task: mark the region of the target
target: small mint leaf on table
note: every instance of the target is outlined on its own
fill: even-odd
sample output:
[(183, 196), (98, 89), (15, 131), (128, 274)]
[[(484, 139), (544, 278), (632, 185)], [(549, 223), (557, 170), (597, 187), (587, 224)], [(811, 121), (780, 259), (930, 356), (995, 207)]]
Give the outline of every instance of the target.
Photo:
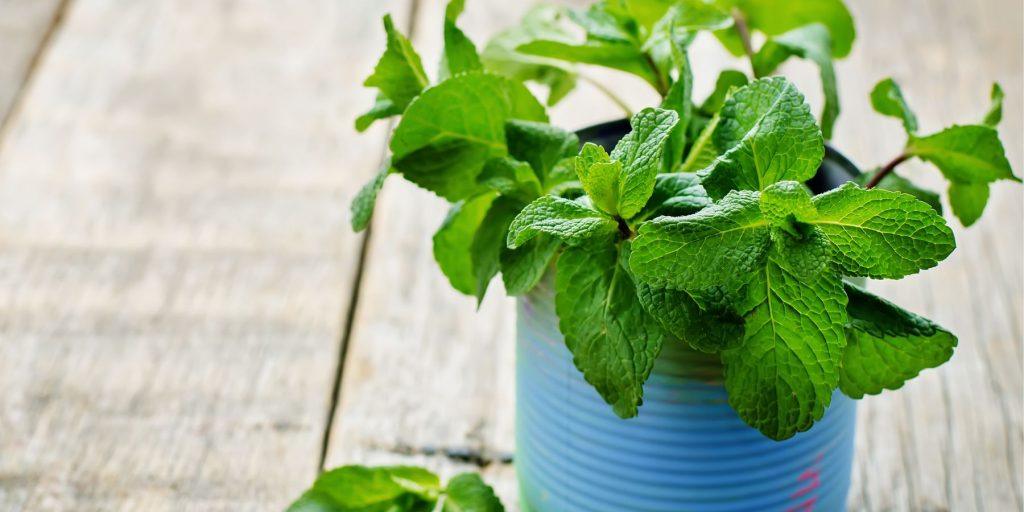
[(950, 359), (957, 344), (957, 339), (953, 334), (925, 318), (905, 310), (854, 285), (846, 284), (848, 322), (846, 329), (848, 342), (844, 353), (839, 385), (844, 394), (853, 398), (881, 393), (884, 389), (895, 390), (925, 369), (937, 367)]
[(643, 386), (661, 349), (663, 334), (638, 301), (637, 294), (630, 276), (619, 260), (619, 251), (611, 240), (586, 246), (567, 248), (557, 259), (555, 305), (561, 331), (576, 366), (618, 416), (625, 418), (635, 416), (642, 401)]
[(612, 218), (577, 201), (545, 194), (528, 205), (515, 217), (508, 231), (507, 244), (509, 248), (516, 249), (534, 237), (542, 233), (551, 235), (570, 246), (577, 246), (592, 240), (603, 241), (612, 240), (618, 231), (618, 223)]
[(648, 108), (635, 114), (631, 120), (632, 130), (617, 143), (610, 156), (622, 164), (622, 173), (618, 185), (618, 214), (627, 220), (643, 209), (653, 191), (657, 175), (661, 171), (665, 157), (666, 144), (680, 119), (676, 111)]
[(375, 120), (401, 114), (413, 99), (421, 93), (430, 83), (424, 72), (420, 58), (409, 41), (395, 27), (390, 15), (385, 15), (383, 22), (387, 37), (386, 50), (376, 65), (373, 74), (365, 80), (364, 86), (377, 88), (379, 93), (374, 105), (369, 112), (358, 118), (356, 122), (357, 130), (362, 131), (369, 127)]
[(796, 56), (814, 62), (819, 68), (824, 100), (820, 121), (823, 136), (826, 140), (831, 139), (832, 131), (840, 110), (837, 82), (831, 55), (831, 38), (827, 28), (819, 23), (813, 23), (781, 34), (768, 40), (753, 58), (753, 64), (756, 76), (765, 76), (771, 73), (783, 62), (791, 56)]
[(835, 248), (835, 260), (842, 272), (847, 275), (877, 278), (900, 278), (934, 266), (949, 255), (956, 246), (952, 231), (932, 207), (907, 194), (877, 189), (864, 190), (852, 183), (815, 197), (813, 201), (819, 216), (812, 222), (829, 240)]
[(505, 130), (506, 122), (511, 119), (546, 121), (544, 109), (522, 84), (496, 75), (478, 72), (469, 72), (454, 77), (426, 90), (411, 103), (396, 128), (390, 144), (393, 167), (410, 181), (454, 202), (477, 194), (487, 189), (476, 180), (486, 162), (492, 158), (506, 156), (508, 152)]
[(803, 97), (791, 83), (780, 77), (756, 80), (735, 91), (725, 102), (720, 112), (720, 119), (713, 134), (715, 147), (726, 152), (700, 173), (704, 187), (714, 199), (721, 198), (731, 190), (761, 190), (772, 183), (787, 180), (803, 182), (813, 177), (824, 155), (824, 148), (821, 132)]
[(451, 478), (446, 487), (441, 512), (503, 512), (504, 508), (491, 487), (482, 480), (479, 475), (472, 473), (463, 473)]
[(810, 259), (799, 253), (809, 250), (816, 255), (820, 245), (812, 243), (787, 246), (774, 245), (761, 270), (755, 274), (748, 286), (749, 294), (745, 306), (745, 339), (741, 346), (722, 352), (722, 359), (725, 369), (725, 382), (730, 404), (744, 421), (772, 439), (781, 440), (807, 429), (824, 414), (838, 383), (841, 358), (846, 341), (844, 332), (846, 299), (840, 277), (827, 265), (820, 265), (818, 273), (807, 273), (808, 268), (794, 268), (793, 262)]
[(433, 509), (441, 491), (440, 481), (436, 475), (424, 469), (406, 466), (371, 467), (357, 466), (345, 466), (325, 472), (318, 477), (311, 488), (288, 507), (287, 512), (309, 512), (367, 510), (402, 510), (427, 512)]
[(874, 109), (881, 114), (900, 119), (907, 133), (912, 135), (918, 131), (918, 122), (916, 116), (906, 101), (898, 84), (891, 78), (886, 78), (875, 85), (870, 94), (871, 103)]
[(768, 223), (760, 211), (758, 193), (749, 191), (734, 191), (718, 202), (694, 214), (682, 217), (661, 217), (642, 224), (632, 245), (630, 267), (639, 279), (657, 288), (696, 290), (722, 284), (737, 276), (741, 276), (758, 269), (768, 249), (770, 240)]
[(465, 72), (482, 70), (482, 65), (474, 44), (456, 25), (457, 18), (461, 15), (464, 9), (465, 0), (451, 0), (446, 7), (443, 32), (444, 44), (444, 49), (439, 69), (439, 81), (442, 81), (454, 75)]
[(472, 246), (474, 237), (495, 198), (494, 194), (487, 193), (455, 203), (450, 209), (444, 221), (433, 237), (433, 254), (443, 274), (447, 277), (453, 288), (467, 295), (477, 295), (477, 279), (473, 266)]
[(374, 177), (361, 188), (353, 200), (350, 206), (351, 222), (352, 229), (357, 232), (365, 230), (368, 226), (371, 219), (377, 198), (386, 178), (391, 172), (390, 159), (382, 167)]

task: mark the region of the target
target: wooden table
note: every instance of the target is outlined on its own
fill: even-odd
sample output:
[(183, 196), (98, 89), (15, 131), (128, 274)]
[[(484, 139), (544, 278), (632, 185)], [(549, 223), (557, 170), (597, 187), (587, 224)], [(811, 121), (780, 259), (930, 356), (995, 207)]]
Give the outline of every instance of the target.
[[(481, 309), (449, 288), (432, 260), (429, 238), (444, 214), (441, 201), (398, 180), (387, 183), (370, 236), (354, 236), (347, 227), (347, 203), (384, 157), (387, 128), (382, 124), (358, 136), (351, 120), (372, 101), (372, 91), (359, 86), (384, 46), (379, 17), (389, 11), (412, 37), (431, 70), (438, 54), (443, 4), (440, 0), (0, 0), (0, 511), (280, 510), (324, 468), (347, 463), (423, 463), (446, 474), (478, 467), (510, 503), (516, 499), (512, 468), (500, 458), (512, 449), (514, 320), (511, 301), (493, 292)], [(960, 248), (943, 266), (902, 282), (873, 284), (876, 290), (958, 332), (961, 344), (951, 364), (861, 404), (852, 510), (1022, 510), (1022, 187), (999, 183), (983, 221), (970, 230), (956, 229)], [(1020, 0), (851, 0), (861, 34), (852, 57), (838, 65), (844, 109), (836, 133), (837, 145), (861, 165), (878, 164), (896, 154), (903, 139), (898, 124), (871, 112), (866, 93), (878, 79), (891, 75), (902, 83), (926, 130), (981, 118), (992, 79), (1008, 91), (1002, 135), (1018, 175), (1022, 166), (1022, 8)], [(472, 0), (462, 23), (478, 42), (519, 17), (528, 2)], [(555, 122), (573, 129), (621, 115), (587, 85), (552, 113)], [(699, 95), (709, 90), (718, 69), (736, 65), (709, 41), (699, 41), (694, 59)], [(655, 100), (640, 83), (596, 70), (638, 108)], [(786, 68), (816, 104), (820, 99), (814, 68), (800, 62)], [(938, 186), (935, 171), (914, 163), (906, 171)]]

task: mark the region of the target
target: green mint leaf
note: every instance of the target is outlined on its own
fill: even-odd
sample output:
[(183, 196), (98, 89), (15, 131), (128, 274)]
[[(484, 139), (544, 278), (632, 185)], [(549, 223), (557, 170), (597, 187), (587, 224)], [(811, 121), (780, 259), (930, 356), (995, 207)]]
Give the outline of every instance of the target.
[(469, 295), (477, 296), (477, 277), (474, 272), (471, 249), (475, 235), (494, 200), (494, 194), (488, 193), (457, 202), (450, 209), (444, 221), (433, 237), (433, 254), (442, 272), (448, 279), (453, 287), (460, 292)]
[(687, 137), (693, 114), (693, 77), (687, 52), (685, 48), (680, 45), (672, 45), (673, 59), (679, 76), (672, 84), (660, 107), (665, 110), (675, 111), (678, 115), (678, 121), (667, 142), (663, 166), (664, 172), (674, 172), (681, 163), (684, 151), (688, 141)]
[(587, 9), (569, 10), (569, 16), (572, 20), (586, 31), (588, 39), (629, 43), (634, 43), (639, 40), (638, 29), (636, 21), (628, 10), (628, 6), (618, 5), (614, 2), (598, 2), (591, 4)]
[(445, 491), (445, 496), (442, 506), (442, 512), (503, 512), (504, 508), (491, 487), (486, 484), (477, 474), (469, 473), (462, 473), (454, 477), (449, 481)]
[[(713, 3), (725, 10), (736, 8), (741, 11), (750, 29), (762, 32), (768, 36), (777, 36), (799, 27), (819, 22), (827, 28), (833, 42), (831, 53), (833, 58), (842, 58), (850, 53), (856, 34), (853, 18), (842, 0), (717, 0)], [(743, 48), (737, 37), (734, 29), (715, 32), (720, 40), (735, 56), (743, 55)]]
[(646, 219), (664, 215), (669, 216), (679, 216), (691, 214), (711, 205), (711, 201), (696, 175), (691, 173), (666, 173), (657, 175), (653, 193), (644, 209), (638, 214), (637, 219)]
[(907, 154), (918, 157), (935, 165), (948, 180), (966, 183), (980, 182), (985, 183), (1001, 179), (1021, 180), (1013, 175), (1002, 144), (995, 129), (981, 125), (956, 125), (931, 135), (911, 138), (906, 149)]
[(803, 182), (813, 177), (824, 155), (824, 147), (821, 133), (802, 94), (789, 82), (780, 76), (755, 81), (737, 90), (727, 99), (720, 112), (720, 119), (713, 134), (715, 146), (727, 151), (700, 173), (704, 187), (713, 198), (721, 198), (731, 190), (761, 190), (773, 183), (786, 180)]
[(837, 82), (831, 55), (831, 39), (827, 28), (819, 23), (813, 23), (776, 36), (765, 43), (754, 57), (753, 65), (758, 76), (769, 75), (780, 64), (792, 55), (812, 61), (820, 68), (820, 78), (824, 95), (824, 103), (821, 115), (821, 131), (826, 140), (831, 139), (832, 131), (840, 110)]
[(575, 171), (580, 183), (595, 206), (602, 211), (611, 215), (618, 214), (619, 186), (619, 180), (622, 173), (622, 162), (612, 160), (602, 147), (587, 141), (582, 148), (578, 156), (574, 161)]
[(729, 93), (736, 89), (747, 85), (749, 81), (745, 73), (735, 70), (724, 70), (719, 74), (713, 91), (704, 101), (699, 108), (700, 112), (707, 116), (714, 116), (722, 107)]
[[(889, 172), (874, 188), (894, 191), (909, 194), (931, 206), (940, 216), (943, 212), (940, 196), (936, 193), (919, 187), (909, 180), (893, 172)], [(874, 170), (860, 174), (851, 181), (863, 187), (879, 172), (877, 168)]]
[(352, 229), (357, 232), (365, 230), (368, 226), (371, 219), (377, 198), (386, 178), (391, 173), (391, 168), (390, 161), (387, 161), (373, 178), (361, 188), (353, 200), (350, 206)]
[(478, 178), (481, 183), (506, 196), (514, 198), (524, 203), (529, 202), (541, 195), (542, 191), (540, 182), (528, 163), (509, 157), (499, 157), (487, 161)]
[(287, 508), (287, 512), (310, 512), (362, 510), (394, 510), (427, 512), (433, 509), (440, 491), (440, 483), (437, 476), (421, 468), (401, 466), (382, 467), (346, 466), (325, 472), (318, 477), (311, 488)]
[(950, 359), (957, 344), (957, 338), (951, 333), (927, 319), (905, 310), (854, 285), (846, 284), (845, 288), (849, 301), (847, 308), (849, 322), (846, 327), (848, 343), (844, 353), (839, 386), (843, 393), (853, 398), (881, 393), (884, 389), (893, 390), (900, 388), (907, 381), (917, 376), (922, 370), (939, 366)]
[(376, 65), (373, 74), (365, 80), (364, 86), (377, 88), (379, 92), (378, 98), (369, 112), (358, 119), (356, 125), (359, 131), (365, 130), (374, 120), (399, 114), (404, 111), (411, 101), (423, 91), (429, 84), (420, 59), (409, 41), (395, 27), (390, 15), (385, 15), (383, 22), (387, 37), (387, 48)]
[(699, 0), (681, 0), (676, 3), (677, 13), (675, 19), (675, 27), (691, 31), (705, 30), (712, 31), (724, 29), (731, 27), (734, 21), (730, 14), (710, 3)]
[(521, 246), (515, 249), (504, 248), (500, 257), (501, 274), (507, 294), (514, 296), (522, 295), (532, 290), (545, 274), (551, 261), (561, 244), (560, 240), (550, 235), (542, 234), (533, 238)]
[(631, 120), (632, 130), (618, 142), (611, 154), (611, 158), (622, 163), (622, 174), (619, 181), (618, 204), (618, 213), (627, 220), (635, 215), (643, 208), (653, 191), (656, 177), (662, 168), (665, 156), (666, 143), (679, 121), (678, 113), (670, 110), (647, 108), (635, 114)]
[(656, 288), (639, 281), (636, 285), (638, 299), (647, 312), (658, 321), (664, 331), (683, 341), (695, 349), (703, 352), (714, 353), (739, 345), (744, 338), (744, 325), (741, 317), (726, 307), (705, 310), (693, 297), (689, 292), (662, 288)]
[(546, 189), (559, 182), (559, 177), (553, 175), (553, 171), (557, 164), (564, 159), (575, 155), (579, 146), (579, 139), (574, 133), (553, 126), (546, 123), (516, 120), (511, 120), (506, 125), (506, 138), (509, 153), (517, 159), (529, 163)]
[(721, 118), (717, 112), (708, 121), (693, 142), (691, 146), (688, 154), (681, 167), (682, 171), (687, 173), (694, 172), (704, 169), (711, 165), (722, 152), (715, 144), (713, 135)]
[(734, 191), (720, 201), (694, 214), (683, 217), (661, 217), (642, 224), (632, 245), (630, 267), (638, 279), (658, 288), (697, 290), (720, 285), (747, 274), (761, 267), (770, 242), (768, 224), (760, 212), (758, 192)]
[(1002, 118), (1004, 93), (1001, 87), (998, 83), (993, 83), (990, 96), (992, 104), (989, 110), (986, 114), (983, 120), (983, 124), (990, 126), (994, 128), (998, 125)]
[(865, 190), (849, 182), (839, 188), (817, 196), (813, 200), (819, 215), (813, 222), (825, 235), (836, 249), (835, 260), (844, 274), (877, 278), (900, 278), (934, 266), (949, 255), (955, 247), (953, 233), (944, 220), (933, 208), (910, 195), (879, 189)]
[(556, 104), (568, 94), (576, 85), (577, 77), (573, 69), (560, 60), (529, 55), (516, 51), (517, 47), (536, 40), (556, 40), (571, 41), (572, 35), (562, 24), (564, 8), (539, 4), (528, 11), (519, 24), (498, 34), (487, 43), (481, 55), (484, 68), (520, 81), (532, 81), (548, 86), (547, 105), (551, 106)]
[(551, 235), (571, 246), (576, 246), (591, 240), (604, 241), (611, 240), (618, 231), (618, 225), (614, 219), (579, 202), (545, 194), (528, 205), (516, 216), (509, 229), (507, 240), (508, 247), (512, 249), (518, 248), (534, 237), (542, 233)]
[(869, 94), (873, 108), (881, 114), (900, 119), (907, 133), (912, 135), (918, 131), (918, 122), (916, 116), (904, 98), (901, 89), (892, 78), (886, 78), (878, 83)]
[(812, 201), (809, 189), (801, 183), (790, 181), (783, 181), (767, 186), (760, 196), (760, 209), (765, 219), (773, 226), (798, 237), (803, 235), (796, 223), (813, 221), (818, 215), (815, 207)]
[(474, 44), (456, 25), (456, 21), (464, 9), (465, 0), (452, 0), (447, 4), (443, 30), (444, 42), (444, 49), (439, 70), (439, 81), (442, 81), (454, 75), (464, 72), (482, 70), (482, 65)]
[(482, 300), (490, 282), (500, 269), (500, 258), (509, 230), (509, 226), (523, 207), (523, 203), (515, 199), (507, 197), (498, 197), (491, 205), (476, 231), (470, 247), (472, 267), (476, 282), (475, 295), (479, 304)]
[(730, 404), (744, 421), (772, 439), (781, 440), (808, 429), (823, 415), (838, 384), (841, 359), (846, 340), (844, 331), (846, 299), (841, 280), (828, 265), (819, 266), (819, 274), (807, 274), (807, 268), (794, 268), (793, 262), (808, 260), (800, 252), (809, 251), (813, 257), (821, 251), (820, 241), (803, 244), (774, 245), (761, 271), (755, 274), (749, 286), (748, 310), (744, 316), (746, 337), (740, 346), (723, 352), (722, 359), (725, 369), (725, 382)]
[(516, 48), (518, 52), (536, 56), (563, 60), (569, 62), (596, 65), (612, 68), (639, 76), (656, 88), (662, 86), (648, 64), (641, 48), (633, 44), (623, 42), (592, 39), (580, 44), (551, 40), (538, 40), (527, 43)]
[(507, 155), (505, 124), (510, 119), (546, 121), (544, 109), (522, 84), (496, 75), (477, 72), (469, 72), (454, 77), (426, 90), (409, 105), (395, 131), (390, 144), (393, 155), (393, 167), (414, 183), (454, 202), (480, 193), (486, 188), (477, 182), (477, 178), (487, 160)]
[(989, 183), (969, 183), (951, 182), (948, 191), (949, 200), (953, 212), (965, 227), (969, 227), (980, 218), (989, 197)]
[(642, 401), (643, 385), (650, 373), (663, 341), (663, 334), (640, 304), (632, 281), (624, 266), (618, 262), (618, 250), (610, 241), (601, 245), (567, 248), (557, 260), (555, 306), (560, 321), (559, 325), (576, 366), (618, 416), (625, 418), (635, 416)]

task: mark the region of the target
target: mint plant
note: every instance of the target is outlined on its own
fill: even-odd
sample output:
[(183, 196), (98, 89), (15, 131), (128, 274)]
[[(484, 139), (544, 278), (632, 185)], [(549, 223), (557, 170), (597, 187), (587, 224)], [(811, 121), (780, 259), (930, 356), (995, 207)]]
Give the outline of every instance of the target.
[[(729, 401), (743, 420), (774, 440), (809, 429), (824, 414), (836, 389), (853, 398), (898, 388), (921, 371), (949, 360), (958, 338), (938, 325), (849, 283), (848, 278), (897, 279), (934, 267), (955, 249), (954, 234), (943, 218), (940, 198), (893, 172), (911, 157), (933, 163), (949, 181), (949, 204), (964, 226), (976, 222), (985, 206), (990, 182), (1014, 177), (995, 127), (1001, 116), (1002, 90), (993, 87), (993, 106), (978, 124), (954, 126), (930, 135), (918, 135), (918, 122), (895, 82), (884, 79), (870, 95), (878, 112), (900, 119), (907, 131), (905, 150), (892, 161), (836, 189), (813, 195), (805, 183), (817, 173), (839, 111), (832, 60), (849, 54), (856, 32), (848, 11), (840, 0), (603, 0), (581, 11), (542, 6), (528, 13), (521, 24), (497, 35), (481, 53), (456, 25), (464, 2), (451, 1), (443, 23), (444, 47), (437, 78), (430, 80), (412, 44), (384, 17), (387, 48), (366, 84), (379, 90), (372, 108), (355, 122), (358, 129), (396, 115), (388, 162), (352, 202), (352, 226), (358, 231), (368, 226), (376, 197), (387, 178), (397, 174), (452, 203), (433, 240), (433, 252), (441, 270), (456, 290), (481, 300), (498, 274), (510, 296), (529, 293), (546, 274), (553, 274), (558, 324), (577, 369), (623, 419), (642, 414), (643, 388), (665, 343), (676, 343), (719, 357)], [(536, 82), (548, 87), (546, 105), (554, 105), (586, 77), (584, 64), (605, 66), (640, 76), (659, 92), (663, 100), (630, 116), (631, 130), (609, 151), (548, 123), (546, 109), (523, 83)], [(734, 70), (722, 72), (709, 96), (696, 101), (687, 50), (700, 34), (709, 34), (750, 61), (751, 75)], [(793, 83), (772, 73), (791, 56), (817, 62), (825, 91), (824, 110), (817, 117)]]
[(503, 512), (504, 508), (490, 487), (477, 474), (465, 473), (456, 475), (443, 487), (438, 476), (424, 469), (410, 466), (384, 466), (380, 467), (344, 466), (321, 474), (307, 491), (288, 507), (288, 512)]

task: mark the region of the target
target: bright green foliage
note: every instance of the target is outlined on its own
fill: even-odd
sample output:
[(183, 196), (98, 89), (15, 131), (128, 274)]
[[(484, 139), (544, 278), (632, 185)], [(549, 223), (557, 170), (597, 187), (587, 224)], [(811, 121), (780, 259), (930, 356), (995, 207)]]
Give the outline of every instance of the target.
[(769, 234), (768, 223), (762, 215), (759, 206), (759, 193), (747, 191), (734, 191), (718, 202), (694, 214), (683, 217), (660, 217), (640, 225), (638, 237), (633, 241), (630, 267), (637, 278), (657, 288), (697, 290), (723, 284), (731, 276), (744, 275), (753, 271), (761, 264), (769, 246)]
[[(655, 288), (643, 282), (636, 282), (638, 299), (651, 316), (658, 321), (664, 331), (685, 342), (695, 349), (703, 352), (714, 353), (740, 345), (744, 336), (744, 326), (743, 319), (729, 308), (729, 304), (713, 303), (699, 304), (689, 292), (664, 288)], [(711, 293), (698, 294), (698, 298), (706, 300)]]
[(795, 267), (794, 261), (805, 261), (800, 252), (809, 251), (816, 256), (820, 247), (814, 243), (774, 246), (748, 285), (749, 294), (744, 314), (746, 336), (741, 346), (723, 352), (722, 359), (725, 369), (725, 383), (731, 405), (743, 420), (772, 439), (785, 439), (808, 428), (822, 416), (838, 383), (842, 352), (846, 342), (844, 331), (846, 299), (840, 277), (827, 265)]
[(992, 104), (989, 111), (986, 114), (983, 120), (983, 124), (993, 127), (997, 126), (1001, 120), (1002, 116), (1004, 93), (1001, 87), (998, 83), (993, 83), (990, 95)]
[(747, 76), (742, 72), (734, 70), (724, 70), (719, 75), (712, 93), (706, 98), (699, 108), (700, 112), (709, 117), (715, 115), (721, 108), (730, 92), (734, 89), (742, 87), (749, 83)]
[(610, 215), (618, 215), (619, 189), (619, 181), (623, 168), (621, 161), (612, 161), (603, 148), (588, 142), (584, 146), (575, 161), (575, 169), (580, 182), (595, 207)]
[[(819, 23), (827, 28), (832, 40), (832, 57), (839, 58), (847, 56), (850, 52), (856, 33), (853, 19), (842, 0), (715, 0), (714, 3), (724, 10), (738, 9), (742, 14), (749, 28), (763, 33), (768, 36), (776, 36), (813, 23)], [(736, 55), (743, 55), (743, 49), (734, 30), (730, 29), (716, 33), (725, 46)]]
[(501, 196), (497, 198), (492, 204), (475, 232), (470, 249), (471, 255), (472, 269), (476, 280), (475, 293), (478, 303), (483, 299), (490, 282), (500, 269), (500, 257), (510, 224), (523, 207), (523, 203), (513, 198)]
[(621, 139), (611, 153), (611, 158), (622, 163), (622, 173), (618, 181), (618, 214), (626, 219), (631, 218), (642, 209), (653, 191), (656, 177), (664, 165), (667, 142), (680, 119), (676, 111), (647, 108), (634, 115), (631, 120), (632, 131)]
[(471, 250), (476, 232), (488, 211), (495, 196), (491, 194), (483, 194), (454, 204), (440, 227), (433, 237), (433, 255), (442, 271), (456, 290), (469, 295), (477, 295), (477, 277), (474, 271)]
[(789, 231), (794, 235), (800, 236), (796, 231), (795, 222), (812, 222), (817, 218), (818, 213), (811, 199), (810, 191), (800, 183), (792, 181), (784, 181), (767, 186), (760, 196), (760, 209), (764, 217), (772, 226)]
[(576, 85), (576, 75), (572, 68), (559, 59), (540, 57), (519, 52), (515, 48), (535, 40), (571, 40), (571, 34), (559, 24), (564, 17), (562, 8), (544, 5), (538, 5), (527, 12), (519, 24), (500, 33), (489, 41), (482, 53), (481, 58), (486, 69), (522, 81), (533, 81), (547, 86), (549, 91), (547, 101), (548, 106), (554, 105), (566, 96)]
[(949, 184), (948, 195), (953, 213), (960, 219), (964, 226), (970, 226), (980, 218), (989, 197), (989, 185), (985, 183), (962, 183), (953, 181)]
[(784, 33), (769, 39), (752, 59), (756, 76), (764, 76), (770, 74), (783, 62), (791, 56), (807, 59), (815, 63), (820, 68), (820, 77), (824, 94), (824, 102), (821, 118), (821, 128), (824, 139), (831, 139), (832, 131), (840, 110), (837, 82), (831, 55), (831, 39), (827, 28), (819, 23), (813, 23)]
[(362, 466), (345, 466), (321, 474), (310, 489), (288, 507), (287, 512), (431, 512), (441, 492), (440, 482), (437, 476), (423, 469), (409, 466), (392, 466), (371, 468)]
[(471, 473), (462, 473), (452, 478), (446, 488), (441, 512), (503, 512), (504, 508), (491, 487), (484, 483), (479, 475)]
[(362, 131), (369, 127), (375, 120), (401, 114), (416, 96), (430, 84), (423, 69), (420, 58), (408, 40), (395, 28), (391, 18), (388, 14), (384, 19), (384, 25), (387, 36), (387, 48), (375, 67), (374, 73), (364, 81), (364, 86), (377, 88), (379, 92), (376, 102), (369, 112), (356, 119), (356, 129)]
[[(943, 212), (940, 196), (934, 192), (920, 188), (909, 180), (893, 172), (891, 172), (883, 178), (874, 188), (894, 191), (909, 194), (931, 206), (940, 216)], [(874, 170), (860, 174), (852, 181), (860, 186), (864, 187), (879, 170), (874, 168)]]
[(702, 0), (681, 0), (676, 3), (678, 11), (675, 17), (675, 24), (677, 28), (688, 30), (707, 30), (712, 31), (726, 29), (733, 25), (733, 19), (728, 12), (722, 10), (713, 5)]
[(918, 123), (916, 116), (906, 101), (898, 84), (890, 77), (879, 82), (870, 93), (870, 97), (873, 108), (879, 113), (900, 119), (907, 133), (912, 134), (917, 133)]
[(846, 329), (848, 342), (845, 350), (840, 378), (840, 389), (847, 395), (854, 398), (860, 398), (867, 394), (879, 394), (883, 389), (896, 390), (924, 369), (937, 367), (950, 359), (957, 344), (957, 338), (947, 330), (920, 316), (902, 309), (888, 301), (873, 295), (853, 285), (846, 284), (846, 293), (849, 299), (847, 310), (849, 320)]
[(510, 119), (545, 121), (546, 115), (543, 108), (522, 84), (494, 75), (472, 72), (454, 77), (426, 90), (410, 104), (397, 127), (390, 143), (393, 167), (411, 181), (451, 201), (456, 201), (480, 193), (485, 188), (477, 182), (477, 178), (487, 160), (506, 155), (505, 124)]
[(721, 198), (731, 190), (761, 190), (770, 184), (785, 180), (804, 182), (815, 174), (824, 154), (823, 139), (803, 96), (791, 83), (780, 77), (758, 80), (734, 92), (725, 102), (719, 114), (720, 118), (713, 134), (715, 147), (726, 152), (701, 173), (704, 187), (713, 198)]
[(619, 250), (609, 241), (584, 246), (567, 248), (557, 260), (555, 306), (567, 347), (573, 355), (574, 364), (582, 372), (584, 377), (612, 407), (616, 414), (624, 418), (635, 416), (642, 401), (643, 385), (649, 375), (663, 342), (663, 334), (640, 304), (631, 278), (619, 260)]
[(542, 191), (541, 183), (528, 163), (509, 157), (499, 157), (487, 161), (478, 178), (479, 182), (506, 196), (512, 197), (526, 203), (539, 196)]
[(711, 201), (696, 175), (691, 173), (667, 173), (657, 175), (654, 190), (644, 209), (637, 215), (636, 219), (643, 220), (663, 215), (675, 216), (691, 214), (711, 205)]
[(518, 120), (511, 120), (506, 125), (506, 137), (509, 154), (520, 161), (527, 162), (534, 171), (545, 189), (557, 184), (562, 180), (551, 173), (557, 164), (564, 159), (575, 155), (579, 146), (578, 137), (573, 133), (544, 123)]
[(503, 248), (500, 258), (501, 272), (506, 291), (511, 296), (521, 295), (531, 290), (540, 281), (561, 244), (560, 239), (544, 234), (540, 234), (516, 249)]
[(439, 71), (439, 82), (451, 76), (468, 71), (477, 71), (482, 69), (482, 65), (474, 44), (469, 39), (456, 25), (456, 20), (464, 9), (465, 0), (451, 0), (447, 6), (444, 24), (444, 50)]
[(503, 512), (503, 507), (491, 488), (476, 474), (465, 473), (454, 476), (443, 489), (438, 477), (425, 469), (407, 466), (366, 467), (353, 465), (337, 468), (321, 474), (310, 489), (288, 507), (287, 512), (434, 512), (441, 500), (440, 512)]
[(554, 236), (570, 246), (576, 246), (592, 240), (604, 241), (612, 239), (618, 228), (616, 221), (607, 215), (576, 201), (549, 195), (545, 195), (526, 206), (513, 221), (509, 229), (507, 240), (508, 248), (516, 249), (537, 235), (544, 233)]
[(352, 229), (357, 232), (362, 231), (367, 228), (371, 219), (377, 197), (383, 185), (386, 178), (391, 172), (390, 159), (382, 167), (374, 177), (360, 189), (350, 206), (351, 220)]
[(840, 188), (813, 198), (819, 215), (813, 222), (836, 248), (836, 262), (846, 275), (880, 278), (899, 278), (934, 266), (949, 255), (956, 246), (952, 231), (931, 207), (909, 195), (880, 189), (865, 190), (849, 182)]

